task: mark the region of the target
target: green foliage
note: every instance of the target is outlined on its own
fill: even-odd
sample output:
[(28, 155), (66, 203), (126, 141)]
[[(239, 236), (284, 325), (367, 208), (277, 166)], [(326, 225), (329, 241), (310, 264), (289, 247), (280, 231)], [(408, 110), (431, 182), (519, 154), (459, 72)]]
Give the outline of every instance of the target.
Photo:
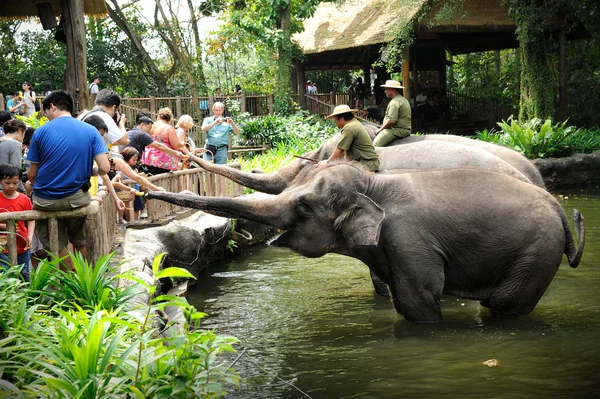
[(600, 131), (591, 132), (585, 129), (579, 130), (572, 126), (567, 127), (565, 122), (552, 124), (551, 120), (532, 119), (522, 123), (510, 118), (509, 120), (498, 123), (502, 131), (497, 133), (496, 132), (482, 131), (477, 133), (477, 138), (486, 141), (501, 144), (514, 149), (522, 153), (530, 159), (569, 155), (572, 151), (589, 152), (598, 149), (597, 145), (600, 143)]
[(338, 132), (337, 128), (330, 123), (315, 115), (308, 115), (304, 110), (288, 117), (270, 116), (252, 119), (244, 123), (241, 134), (242, 138), (254, 144), (265, 142), (272, 144), (271, 149), (250, 159), (243, 159), (241, 162), (243, 170), (261, 169), (268, 172), (276, 170), (294, 160), (294, 155), (302, 155), (319, 148), (322, 143)]
[(35, 128), (36, 129), (48, 122), (48, 118), (41, 113), (39, 112), (35, 112), (35, 113), (31, 115), (26, 117), (27, 116), (16, 115), (16, 118), (21, 120), (29, 127)]
[[(239, 378), (221, 359), (223, 353), (232, 351), (237, 339), (201, 329), (200, 323), (205, 314), (198, 311), (183, 298), (164, 295), (155, 296), (156, 284), (160, 278), (181, 277), (192, 278), (187, 270), (176, 268), (160, 268), (164, 253), (156, 257), (152, 266), (154, 276), (152, 284), (129, 275), (109, 277), (105, 262), (112, 254), (97, 263), (101, 271), (96, 272), (89, 264), (78, 257), (69, 255), (77, 267), (91, 270), (77, 270), (73, 276), (66, 274), (53, 278), (60, 260), (54, 258), (52, 266), (47, 263), (32, 273), (32, 285), (46, 288), (42, 291), (28, 288), (18, 277), (18, 270), (13, 268), (0, 275), (0, 393), (13, 397), (58, 398), (110, 398), (114, 397), (159, 398), (220, 397), (225, 394), (225, 388), (239, 385)], [(94, 308), (87, 305), (83, 307), (65, 298), (60, 302), (53, 302), (51, 307), (41, 304), (43, 298), (57, 298), (48, 293), (74, 285), (76, 280), (81, 286), (94, 281), (106, 288), (107, 283), (118, 277), (133, 280), (135, 289), (145, 291), (151, 296), (151, 304), (126, 310), (124, 306), (105, 308), (100, 304)], [(175, 323), (161, 318), (166, 307), (178, 307), (184, 314), (182, 329), (175, 329)], [(168, 338), (159, 335), (156, 326), (171, 332)], [(120, 289), (115, 285), (115, 294), (121, 296)], [(48, 281), (54, 281), (55, 288), (47, 286)]]

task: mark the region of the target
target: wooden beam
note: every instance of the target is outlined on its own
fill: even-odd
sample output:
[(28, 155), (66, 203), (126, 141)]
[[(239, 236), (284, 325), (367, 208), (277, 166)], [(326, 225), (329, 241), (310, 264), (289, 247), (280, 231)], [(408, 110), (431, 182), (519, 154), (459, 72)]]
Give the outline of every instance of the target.
[(63, 12), (67, 49), (67, 59), (65, 75), (65, 87), (68, 92), (72, 94), (75, 101), (75, 113), (88, 106), (87, 74), (85, 22), (84, 17), (84, 3), (77, 0), (61, 0), (61, 4)]
[(402, 74), (404, 90), (404, 96), (410, 103), (411, 97), (411, 92), (410, 69), (410, 51), (409, 46), (405, 46), (403, 49)]

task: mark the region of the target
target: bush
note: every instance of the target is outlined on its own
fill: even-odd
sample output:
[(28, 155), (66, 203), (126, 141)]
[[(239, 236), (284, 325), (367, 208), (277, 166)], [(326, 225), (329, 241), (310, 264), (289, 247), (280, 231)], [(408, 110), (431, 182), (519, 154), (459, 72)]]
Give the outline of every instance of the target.
[[(55, 279), (47, 276), (49, 268), (54, 271), (60, 260), (46, 263), (41, 276), (32, 270), (32, 281), (37, 281), (37, 290), (31, 290), (18, 277), (19, 271), (13, 268), (0, 276), (0, 396), (47, 398), (107, 398), (111, 397), (154, 398), (220, 397), (226, 393), (225, 388), (239, 385), (239, 378), (221, 359), (223, 352), (234, 352), (232, 345), (238, 341), (232, 337), (220, 336), (200, 328), (200, 322), (205, 314), (198, 311), (183, 298), (161, 295), (154, 297), (157, 281), (162, 278), (192, 277), (186, 270), (177, 268), (160, 269), (164, 253), (155, 258), (152, 266), (154, 281), (150, 284), (131, 275), (110, 276), (110, 273), (94, 273), (93, 267), (79, 257), (69, 255), (78, 272), (61, 274)], [(151, 305), (125, 312), (123, 306), (116, 307), (115, 298), (122, 297), (122, 290), (115, 285), (112, 291), (106, 289), (117, 277), (126, 278), (137, 282), (137, 289), (145, 289), (152, 298)], [(181, 329), (173, 329), (173, 321), (166, 321), (159, 316), (168, 307), (178, 307), (185, 313), (185, 322)], [(103, 288), (99, 290), (91, 289), (86, 299), (73, 304), (71, 294), (83, 294), (80, 290), (89, 283), (99, 284)], [(157, 334), (156, 325), (171, 333), (168, 339)], [(71, 293), (56, 295), (50, 293), (64, 288)], [(102, 268), (112, 254), (99, 261)], [(47, 284), (51, 281), (55, 284), (53, 288)]]
[(600, 129), (579, 129), (573, 126), (566, 126), (566, 122), (553, 124), (548, 120), (533, 119), (522, 123), (510, 118), (508, 122), (503, 121), (498, 124), (502, 130), (498, 132), (485, 130), (477, 132), (477, 139), (484, 141), (500, 144), (519, 151), (529, 158), (542, 158), (568, 156), (574, 153), (590, 153), (600, 149)]

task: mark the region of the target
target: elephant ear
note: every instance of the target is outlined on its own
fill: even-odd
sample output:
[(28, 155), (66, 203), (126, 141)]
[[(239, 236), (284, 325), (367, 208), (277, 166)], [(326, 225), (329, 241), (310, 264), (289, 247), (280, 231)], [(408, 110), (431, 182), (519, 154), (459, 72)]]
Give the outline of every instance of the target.
[(348, 209), (341, 214), (335, 221), (335, 226), (336, 230), (341, 230), (344, 237), (350, 247), (369, 246), (375, 246), (378, 244), (382, 223), (385, 217), (385, 211), (380, 207), (371, 199), (365, 195), (357, 192), (356, 202)]

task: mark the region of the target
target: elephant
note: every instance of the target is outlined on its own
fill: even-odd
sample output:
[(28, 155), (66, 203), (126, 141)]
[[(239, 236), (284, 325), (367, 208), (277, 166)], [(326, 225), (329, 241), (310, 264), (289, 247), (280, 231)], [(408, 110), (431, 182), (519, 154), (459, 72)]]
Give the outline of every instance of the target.
[(574, 209), (575, 230), (580, 240), (576, 246), (564, 212), (554, 197), (539, 187), (504, 174), (474, 169), (426, 170), (396, 174), (372, 174), (349, 162), (333, 162), (314, 171), (308, 180), (292, 185), (278, 195), (265, 199), (204, 197), (191, 194), (160, 192), (148, 192), (147, 197), (201, 210), (222, 217), (247, 219), (279, 228), (284, 232), (271, 244), (289, 248), (306, 257), (320, 257), (328, 253), (336, 253), (360, 259), (387, 285), (396, 311), (412, 322), (441, 322), (440, 299), (443, 293), (477, 301), (491, 310), (492, 316), (505, 318), (528, 314), (533, 310), (556, 274), (564, 252), (571, 267), (576, 268), (580, 262), (585, 242), (585, 228), (583, 216)]
[[(444, 140), (426, 140), (421, 138), (426, 136), (417, 136), (394, 141), (396, 142), (415, 138), (415, 142), (409, 145), (397, 145), (385, 147), (376, 147), (379, 157), (381, 170), (410, 169), (444, 169), (460, 167), (489, 169), (515, 176), (519, 174), (534, 184), (544, 188), (543, 179), (537, 170), (525, 157), (514, 151), (504, 147), (456, 136), (444, 135), (434, 135), (444, 137)], [(263, 192), (271, 194), (279, 194), (289, 186), (306, 169), (311, 170), (315, 163), (304, 159), (296, 159), (286, 166), (273, 173), (248, 173), (222, 165), (216, 165), (196, 157), (190, 157), (201, 167), (209, 171), (226, 177), (244, 186)], [(328, 140), (317, 150), (307, 153), (302, 157), (313, 159), (317, 161), (329, 158), (339, 139), (339, 133)]]

